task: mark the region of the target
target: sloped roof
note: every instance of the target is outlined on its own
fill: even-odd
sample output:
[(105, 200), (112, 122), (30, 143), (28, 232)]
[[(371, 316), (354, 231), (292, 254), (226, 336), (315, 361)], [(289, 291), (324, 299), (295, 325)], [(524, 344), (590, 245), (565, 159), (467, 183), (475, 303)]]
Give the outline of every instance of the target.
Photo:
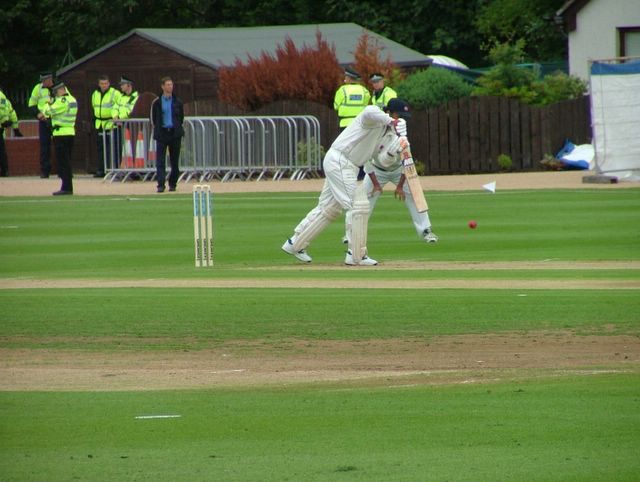
[(389, 39), (366, 29), (354, 23), (337, 23), (333, 24), (322, 24), (229, 28), (163, 29), (144, 28), (133, 30), (60, 70), (58, 76), (76, 67), (132, 36), (137, 35), (213, 68), (232, 65), (237, 57), (244, 62), (249, 56), (257, 57), (264, 51), (273, 53), (278, 45), (282, 45), (286, 37), (290, 37), (299, 49), (304, 45), (311, 46), (316, 45), (316, 31), (320, 31), (324, 40), (334, 46), (339, 64), (345, 66), (354, 62), (354, 52), (359, 38), (365, 32), (383, 48), (380, 55), (384, 58), (389, 54), (392, 61), (400, 66), (425, 66), (431, 64), (431, 59), (427, 56)]
[(555, 12), (557, 21), (563, 23), (567, 32), (573, 32), (576, 28), (576, 17), (578, 13), (590, 0), (567, 0), (561, 8)]

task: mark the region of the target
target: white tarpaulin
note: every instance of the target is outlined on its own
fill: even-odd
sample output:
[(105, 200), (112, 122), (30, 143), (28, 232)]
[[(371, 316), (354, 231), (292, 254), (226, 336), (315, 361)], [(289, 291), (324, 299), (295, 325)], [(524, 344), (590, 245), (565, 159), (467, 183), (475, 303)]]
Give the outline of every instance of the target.
[(594, 61), (591, 66), (590, 77), (592, 130), (596, 159), (596, 170), (603, 174), (611, 174), (621, 178), (640, 178), (640, 59), (623, 63), (609, 63), (605, 61)]

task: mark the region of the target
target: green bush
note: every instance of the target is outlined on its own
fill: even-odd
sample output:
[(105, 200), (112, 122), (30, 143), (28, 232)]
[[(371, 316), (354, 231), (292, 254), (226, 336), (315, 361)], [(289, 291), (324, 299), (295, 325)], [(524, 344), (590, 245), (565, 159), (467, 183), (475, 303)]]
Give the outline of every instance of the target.
[(543, 80), (534, 84), (533, 88), (536, 93), (536, 97), (532, 103), (541, 105), (545, 105), (562, 101), (575, 99), (584, 95), (587, 90), (587, 83), (578, 77), (568, 75), (562, 72), (558, 72), (545, 76)]
[(545, 76), (542, 80), (539, 80), (534, 72), (517, 66), (516, 64), (524, 60), (524, 41), (518, 41), (514, 45), (506, 44), (498, 44), (491, 51), (489, 57), (495, 66), (477, 80), (477, 86), (473, 91), (473, 95), (480, 96), (486, 95), (510, 97), (514, 97), (527, 104), (540, 105), (546, 105), (565, 100), (575, 99), (585, 94), (587, 89), (586, 83), (578, 78), (559, 72)]
[(499, 167), (504, 170), (509, 170), (511, 169), (513, 165), (513, 161), (511, 157), (509, 155), (505, 154), (500, 154), (497, 158), (497, 162)]
[(414, 108), (434, 107), (445, 103), (452, 100), (471, 95), (472, 87), (468, 84), (458, 75), (446, 69), (437, 67), (431, 67), (408, 76), (405, 80), (398, 85), (397, 90), (399, 97), (403, 98)]
[(319, 159), (320, 165), (321, 165), (325, 154), (325, 150), (323, 146), (316, 141), (315, 137), (312, 137), (310, 145), (307, 145), (304, 141), (300, 141), (297, 145), (297, 149), (296, 166), (306, 166), (310, 164), (311, 159)]

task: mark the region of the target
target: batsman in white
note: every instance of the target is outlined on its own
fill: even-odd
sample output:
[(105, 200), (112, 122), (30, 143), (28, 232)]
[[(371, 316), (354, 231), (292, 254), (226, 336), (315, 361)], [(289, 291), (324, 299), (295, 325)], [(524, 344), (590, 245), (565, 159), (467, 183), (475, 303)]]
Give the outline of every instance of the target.
[[(349, 210), (353, 208), (359, 168), (372, 158), (378, 148), (378, 144), (388, 131), (393, 131), (395, 120), (376, 106), (367, 106), (335, 140), (324, 157), (323, 164), (325, 179), (318, 203), (294, 229), (294, 234), (281, 246), (285, 252), (294, 256), (300, 261), (308, 263), (312, 261), (306, 250), (309, 245), (329, 224), (340, 216), (343, 210)], [(356, 264), (366, 266), (376, 265), (377, 261), (368, 257), (365, 252), (359, 259), (354, 259), (351, 253), (352, 246), (350, 245), (344, 262), (351, 265)]]
[[(419, 237), (428, 243), (436, 243), (439, 239), (433, 232), (428, 212), (418, 212), (416, 205), (410, 191), (403, 172), (402, 159), (400, 154), (405, 146), (403, 140), (407, 135), (406, 119), (410, 118), (410, 112), (408, 104), (399, 98), (394, 98), (389, 101), (385, 109), (388, 114), (398, 121), (394, 130), (388, 130), (379, 143), (376, 152), (370, 161), (365, 164), (364, 168), (366, 175), (364, 182), (364, 187), (370, 203), (370, 213), (372, 213), (385, 185), (390, 182), (396, 186), (394, 196), (404, 202), (409, 212), (415, 229)], [(345, 243), (350, 241), (351, 210), (346, 213), (346, 236), (342, 239)]]

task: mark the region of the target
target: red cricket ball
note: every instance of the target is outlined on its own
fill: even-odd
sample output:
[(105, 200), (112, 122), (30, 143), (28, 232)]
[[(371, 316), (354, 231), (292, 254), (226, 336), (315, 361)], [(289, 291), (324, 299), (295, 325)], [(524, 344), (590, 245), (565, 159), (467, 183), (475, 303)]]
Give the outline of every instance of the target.
[(468, 226), (472, 229), (475, 229), (477, 226), (477, 222), (474, 220), (472, 220), (468, 222)]

